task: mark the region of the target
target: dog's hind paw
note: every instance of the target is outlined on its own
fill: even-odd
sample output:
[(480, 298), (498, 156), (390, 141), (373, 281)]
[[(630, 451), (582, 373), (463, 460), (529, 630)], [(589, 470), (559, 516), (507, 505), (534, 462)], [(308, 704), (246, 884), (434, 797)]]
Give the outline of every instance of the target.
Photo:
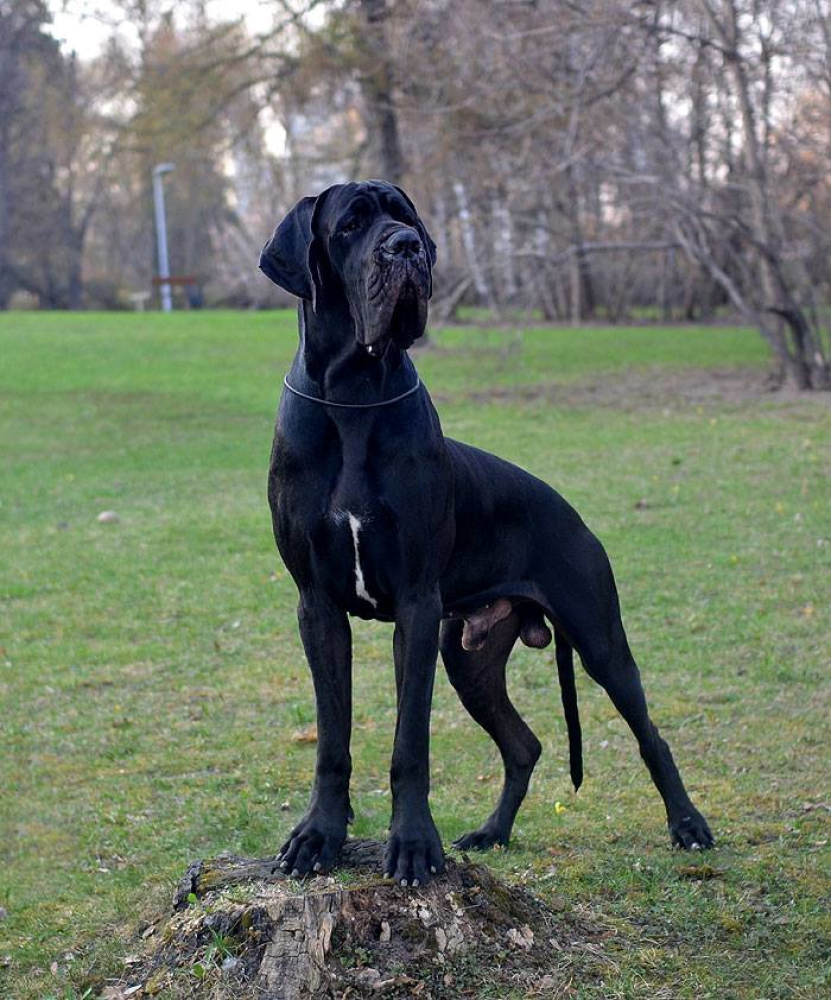
[(668, 824), (671, 840), (674, 847), (687, 850), (700, 850), (712, 848), (715, 842), (713, 836), (705, 819), (697, 810), (688, 809), (682, 815), (670, 820)]
[(486, 851), (496, 847), (505, 847), (508, 843), (508, 837), (503, 835), (486, 825), (479, 829), (466, 834), (456, 839), (452, 845), (455, 849), (463, 851), (471, 850), (478, 851)]

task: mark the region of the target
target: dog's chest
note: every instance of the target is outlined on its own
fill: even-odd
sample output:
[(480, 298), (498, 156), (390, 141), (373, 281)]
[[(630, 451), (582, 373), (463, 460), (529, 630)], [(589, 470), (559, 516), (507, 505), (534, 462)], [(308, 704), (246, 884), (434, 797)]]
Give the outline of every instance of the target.
[(327, 533), (331, 540), (330, 558), (332, 570), (337, 567), (338, 577), (331, 582), (340, 593), (342, 603), (351, 611), (364, 617), (384, 616), (389, 604), (389, 582), (384, 561), (384, 551), (391, 558), (390, 539), (386, 538), (385, 518), (373, 504), (351, 504), (353, 509), (333, 503), (326, 515)]
[(350, 613), (367, 618), (389, 618), (393, 613), (396, 584), (402, 564), (400, 538), (393, 509), (384, 497), (384, 474), (367, 462), (343, 462), (336, 476), (307, 484), (304, 507), (311, 519), (304, 525), (294, 523), (293, 534), (307, 537), (313, 579)]
[(387, 493), (387, 468), (373, 455), (369, 440), (362, 440), (360, 435), (350, 435), (341, 453), (341, 465), (325, 504), (322, 543), (318, 552), (321, 570), (347, 610), (363, 617), (385, 617), (391, 612), (396, 573), (400, 562), (397, 540), (397, 519), (385, 497)]
[(418, 443), (391, 436), (389, 422), (369, 433), (364, 420), (363, 425), (339, 427), (336, 435), (326, 426), (314, 437), (307, 425), (297, 438), (278, 438), (273, 456), (270, 496), (277, 540), (287, 566), (300, 586), (320, 588), (348, 612), (363, 618), (393, 619), (397, 597), (421, 575), (437, 575), (438, 549), (443, 540), (435, 522), (446, 516), (446, 497), (434, 485), (444, 481), (437, 476), (433, 456), (417, 452)]

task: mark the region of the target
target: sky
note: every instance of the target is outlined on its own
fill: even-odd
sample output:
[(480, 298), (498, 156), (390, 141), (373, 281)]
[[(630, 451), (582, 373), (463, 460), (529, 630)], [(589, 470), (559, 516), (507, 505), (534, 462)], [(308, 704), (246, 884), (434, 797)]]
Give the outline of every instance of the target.
[[(103, 50), (118, 18), (118, 7), (109, 0), (47, 0), (53, 15), (52, 34), (59, 40), (66, 51), (74, 51), (83, 60), (94, 58)], [(275, 6), (271, 0), (234, 0), (233, 13), (243, 16), (251, 32), (265, 31), (270, 27)], [(265, 140), (269, 151), (278, 156), (285, 154), (286, 136), (284, 128), (274, 116), (266, 112), (262, 119)], [(229, 0), (206, 0), (208, 16), (215, 14), (217, 19), (229, 16)], [(129, 23), (118, 28), (123, 37), (130, 38)], [(171, 9), (176, 10), (171, 0)]]
[[(101, 52), (112, 30), (112, 25), (117, 15), (117, 7), (108, 0), (47, 0), (53, 16), (52, 34), (59, 39), (67, 51), (75, 51), (81, 59), (92, 58)], [(234, 12), (243, 15), (250, 29), (254, 32), (265, 30), (270, 25), (274, 7), (268, 0), (234, 0), (233, 7)], [(229, 7), (227, 0), (207, 0), (206, 6), (209, 14), (214, 13), (227, 18)], [(129, 36), (129, 26), (122, 29), (124, 35)], [(175, 11), (175, 3), (171, 1), (171, 9)]]

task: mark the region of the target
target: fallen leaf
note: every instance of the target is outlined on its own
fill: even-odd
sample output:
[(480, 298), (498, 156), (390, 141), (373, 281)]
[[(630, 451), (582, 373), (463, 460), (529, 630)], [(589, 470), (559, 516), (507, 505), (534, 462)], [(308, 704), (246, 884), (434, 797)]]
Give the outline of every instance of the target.
[(530, 950), (533, 944), (533, 934), (528, 927), (528, 935), (525, 927), (521, 931), (515, 928), (510, 928), (507, 932), (507, 938), (509, 943), (513, 948), (521, 950)]
[(291, 737), (293, 742), (302, 743), (316, 743), (318, 738), (317, 728), (316, 724), (312, 724), (301, 729), (295, 731)]

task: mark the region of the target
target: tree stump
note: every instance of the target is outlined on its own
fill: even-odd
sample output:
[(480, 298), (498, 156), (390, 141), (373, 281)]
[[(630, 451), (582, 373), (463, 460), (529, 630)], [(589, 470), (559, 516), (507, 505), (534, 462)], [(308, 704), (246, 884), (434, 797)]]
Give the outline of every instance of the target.
[(416, 996), (427, 998), (475, 995), (477, 982), (512, 987), (551, 981), (563, 948), (561, 940), (597, 936), (573, 914), (551, 908), (526, 889), (501, 882), (484, 865), (448, 859), (446, 874), (417, 889), (401, 887), (379, 877), (384, 846), (376, 841), (353, 839), (346, 841), (337, 872), (300, 881), (282, 874), (274, 858), (254, 859), (225, 856), (193, 863), (177, 887), (171, 914), (143, 927), (146, 955), (134, 956), (120, 983), (103, 994), (114, 998), (149, 996), (297, 1000), (320, 997), (346, 998)]

